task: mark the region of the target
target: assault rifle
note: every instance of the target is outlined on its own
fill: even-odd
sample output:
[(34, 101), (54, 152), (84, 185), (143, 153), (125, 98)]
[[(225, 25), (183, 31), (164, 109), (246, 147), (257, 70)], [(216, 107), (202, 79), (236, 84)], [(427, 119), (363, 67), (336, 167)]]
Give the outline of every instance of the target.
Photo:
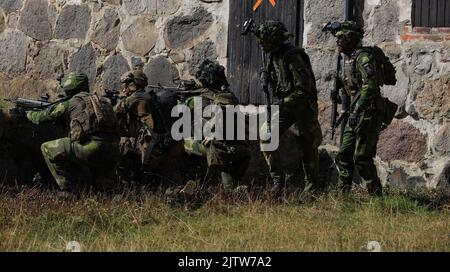
[(44, 94), (39, 100), (34, 100), (22, 98), (18, 98), (14, 100), (12, 99), (4, 99), (4, 101), (14, 103), (15, 107), (15, 108), (25, 110), (25, 111), (32, 110), (37, 110), (46, 108), (52, 104), (49, 100), (50, 96), (48, 94)]
[(201, 95), (199, 94), (205, 93), (205, 91), (201, 89), (199, 89), (199, 85), (193, 80), (181, 80), (181, 81), (178, 87), (172, 87), (162, 86), (161, 84), (153, 85), (148, 85), (147, 88), (152, 91), (162, 90), (167, 91), (174, 93), (176, 93), (178, 97), (182, 100), (183, 100), (191, 96)]
[(338, 110), (338, 104), (341, 104), (341, 98), (339, 94), (339, 91), (343, 86), (342, 82), (340, 78), (341, 68), (342, 56), (340, 53), (337, 60), (337, 65), (335, 77), (334, 82), (334, 87), (331, 91), (330, 97), (332, 102), (331, 123), (331, 140), (334, 140), (335, 132), (336, 134), (336, 128), (340, 125), (338, 124), (337, 123), (337, 119), (339, 115)]
[[(268, 105), (267, 109), (268, 119), (268, 131), (270, 134), (271, 128), (271, 120), (272, 116), (271, 107), (271, 92), (269, 88), (270, 78), (272, 67), (268, 64), (266, 59), (266, 55), (263, 49), (261, 47), (262, 56), (262, 60), (263, 66), (260, 72), (260, 81), (262, 89), (266, 96), (266, 100)], [(251, 33), (256, 34), (256, 26), (254, 25), (254, 21), (252, 18), (245, 21), (242, 28), (241, 35), (245, 36)]]
[(114, 107), (117, 103), (120, 98), (120, 91), (116, 90), (105, 90), (105, 94), (104, 97), (110, 100), (112, 106)]

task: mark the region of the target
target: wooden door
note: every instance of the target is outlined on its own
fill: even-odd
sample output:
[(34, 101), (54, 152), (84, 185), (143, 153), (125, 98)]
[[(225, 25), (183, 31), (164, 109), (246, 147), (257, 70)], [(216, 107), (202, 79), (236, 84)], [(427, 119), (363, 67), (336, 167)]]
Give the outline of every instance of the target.
[(242, 25), (248, 18), (253, 18), (257, 25), (267, 20), (279, 20), (284, 23), (290, 32), (295, 36), (291, 41), (297, 46), (301, 46), (303, 34), (303, 0), (277, 0), (275, 8), (270, 4), (269, 0), (264, 0), (262, 4), (255, 13), (252, 9), (257, 0), (230, 0), (230, 9), (228, 37), (228, 62), (227, 64), (228, 78), (232, 91), (236, 94), (242, 104), (266, 104), (265, 96), (260, 87), (258, 75), (262, 65), (262, 55), (261, 50), (254, 36), (250, 34), (247, 36), (241, 36)]

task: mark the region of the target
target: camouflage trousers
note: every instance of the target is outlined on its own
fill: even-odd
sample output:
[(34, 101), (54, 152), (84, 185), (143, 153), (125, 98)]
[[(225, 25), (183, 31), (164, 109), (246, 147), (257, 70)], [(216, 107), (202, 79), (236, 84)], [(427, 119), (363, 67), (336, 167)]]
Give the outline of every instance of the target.
[[(207, 146), (198, 140), (186, 139), (184, 144), (185, 152), (190, 155), (195, 155), (205, 157), (208, 162), (209, 171), (212, 170), (218, 172), (220, 181), (226, 190), (230, 190), (234, 187), (238, 185), (237, 183), (243, 176), (248, 167), (251, 156), (246, 144), (227, 144), (227, 147), (221, 147), (217, 144), (212, 143)], [(222, 150), (225, 148), (230, 149), (226, 151)]]
[[(299, 149), (303, 151), (303, 155), (302, 164), (305, 175), (305, 182), (318, 187), (319, 157), (318, 149), (323, 139), (321, 128), (318, 119), (318, 109), (317, 102), (295, 97), (288, 97), (280, 106), (280, 111), (271, 114), (279, 118), (279, 128), (280, 138), (292, 125), (296, 124), (299, 130), (299, 135), (296, 140)], [(270, 152), (263, 152), (267, 164), (273, 181), (275, 185), (284, 185), (286, 172), (284, 172), (279, 151), (275, 150)], [(262, 130), (267, 129), (267, 123), (262, 126)]]
[(41, 145), (41, 150), (46, 163), (56, 182), (61, 190), (74, 190), (81, 185), (92, 185), (96, 188), (101, 189), (107, 189), (111, 188), (115, 180), (115, 171), (116, 165), (119, 159), (119, 150), (117, 142), (112, 142), (93, 140), (83, 144), (76, 142), (72, 142), (68, 137), (46, 142)]
[(355, 167), (364, 181), (368, 183), (369, 192), (375, 194), (380, 194), (382, 189), (381, 185), (373, 159), (376, 155), (377, 144), (382, 126), (382, 116), (375, 110), (369, 110), (364, 112), (359, 116), (359, 120), (356, 127), (352, 128), (347, 124), (343, 137), (343, 141), (341, 145), (339, 153), (337, 154), (336, 161), (339, 172), (339, 185), (342, 190), (349, 191), (351, 188), (353, 180), (353, 175)]

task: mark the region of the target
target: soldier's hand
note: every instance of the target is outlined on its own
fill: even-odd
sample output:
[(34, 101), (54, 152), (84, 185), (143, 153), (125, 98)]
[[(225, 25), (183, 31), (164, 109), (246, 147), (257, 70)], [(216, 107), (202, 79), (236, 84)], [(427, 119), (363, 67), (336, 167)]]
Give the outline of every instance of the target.
[(10, 115), (19, 116), (24, 116), (24, 118), (27, 114), (27, 112), (22, 108), (12, 108), (14, 109), (10, 109)]
[(358, 115), (355, 113), (351, 113), (349, 117), (348, 123), (349, 121), (349, 126), (354, 129), (358, 124)]

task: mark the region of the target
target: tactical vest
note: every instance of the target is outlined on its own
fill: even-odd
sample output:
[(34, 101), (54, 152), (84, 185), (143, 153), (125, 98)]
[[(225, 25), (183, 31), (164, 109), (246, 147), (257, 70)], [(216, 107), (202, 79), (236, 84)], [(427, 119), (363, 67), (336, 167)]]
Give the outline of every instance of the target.
[(82, 92), (70, 98), (69, 110), (70, 128), (70, 137), (72, 141), (81, 142), (86, 142), (93, 138), (106, 140), (111, 139), (116, 139), (118, 136), (117, 130), (118, 126), (117, 120), (112, 106), (106, 98), (100, 97), (96, 94), (93, 94)]

